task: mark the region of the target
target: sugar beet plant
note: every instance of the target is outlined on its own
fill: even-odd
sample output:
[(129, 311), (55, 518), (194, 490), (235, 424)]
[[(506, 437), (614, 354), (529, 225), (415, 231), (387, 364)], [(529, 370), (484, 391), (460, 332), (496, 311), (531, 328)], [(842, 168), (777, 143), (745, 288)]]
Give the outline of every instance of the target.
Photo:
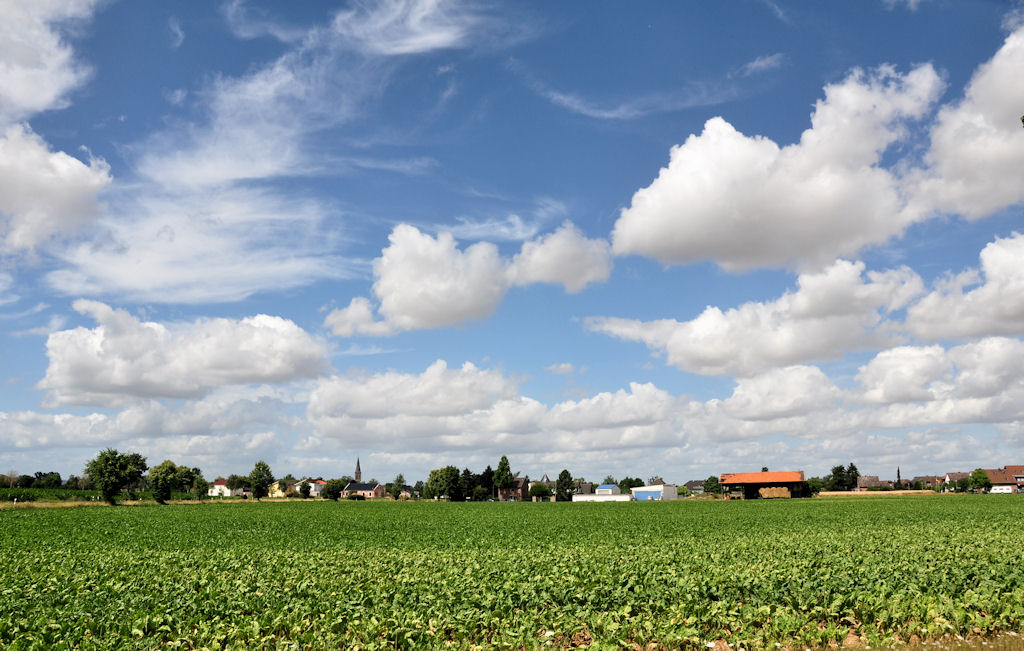
[(320, 648), (555, 648), (589, 644), (596, 648), (701, 648), (720, 639), (743, 648), (775, 648), (775, 644), (823, 647), (855, 638), (865, 644), (1021, 629), (1024, 612), (1024, 570), (1018, 526), (1024, 502), (1012, 495), (888, 499), (639, 504), (467, 504), (314, 502), (148, 507), (3, 510), (0, 520), (0, 648)]

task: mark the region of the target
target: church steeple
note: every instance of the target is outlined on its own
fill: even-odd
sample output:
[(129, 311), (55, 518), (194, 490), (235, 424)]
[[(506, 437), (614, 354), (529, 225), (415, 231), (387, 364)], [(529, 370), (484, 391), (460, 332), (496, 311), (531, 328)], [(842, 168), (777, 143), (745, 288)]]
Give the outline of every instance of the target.
[(355, 483), (361, 483), (361, 471), (359, 459), (357, 456), (357, 461), (355, 469), (354, 478)]

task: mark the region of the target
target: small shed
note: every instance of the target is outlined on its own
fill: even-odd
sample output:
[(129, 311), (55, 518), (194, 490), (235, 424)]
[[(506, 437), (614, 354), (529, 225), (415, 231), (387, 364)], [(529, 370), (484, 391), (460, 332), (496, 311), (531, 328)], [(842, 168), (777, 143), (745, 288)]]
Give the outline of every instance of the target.
[(811, 494), (804, 475), (804, 471), (786, 471), (764, 472), (732, 473), (723, 473), (720, 478), (720, 484), (727, 493), (744, 499), (805, 497)]

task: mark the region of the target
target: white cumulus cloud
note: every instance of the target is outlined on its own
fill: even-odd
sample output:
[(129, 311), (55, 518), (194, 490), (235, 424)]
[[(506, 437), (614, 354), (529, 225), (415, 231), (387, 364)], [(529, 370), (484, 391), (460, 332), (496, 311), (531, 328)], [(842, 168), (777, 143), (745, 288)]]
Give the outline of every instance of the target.
[(847, 350), (868, 348), (885, 344), (893, 338), (893, 334), (885, 325), (883, 316), (903, 307), (923, 290), (920, 278), (908, 268), (864, 274), (864, 263), (839, 260), (822, 272), (799, 275), (798, 290), (769, 302), (751, 302), (724, 311), (717, 307), (709, 307), (695, 319), (684, 322), (668, 319), (647, 322), (631, 319), (607, 317), (590, 317), (585, 321), (588, 329), (632, 341), (641, 341), (657, 352), (666, 354), (668, 362), (684, 370), (702, 374), (752, 376), (777, 367), (838, 358)]
[(1024, 25), (1011, 33), (994, 57), (976, 70), (959, 102), (944, 107), (939, 111), (932, 129), (930, 147), (926, 156), (926, 168), (914, 174), (916, 201), (922, 208), (957, 214), (973, 219), (984, 217), (998, 210), (1024, 201), (1024, 184), (1021, 173), (1024, 168), (1024, 131), (1021, 127), (1021, 115), (1024, 111), (1024, 84), (1020, 84), (1020, 72), (1024, 67)]
[(260, 314), (239, 320), (219, 318), (172, 325), (143, 321), (126, 312), (95, 301), (79, 300), (74, 303), (75, 310), (94, 319), (99, 325), (91, 329), (80, 327), (51, 334), (47, 341), (48, 369), (38, 388), (47, 389), (47, 404), (85, 404), (107, 406), (122, 404), (140, 398), (198, 398), (221, 386), (284, 382), (318, 375), (326, 369), (327, 347), (287, 319)]
[(987, 245), (980, 254), (980, 270), (970, 270), (947, 278), (939, 283), (935, 290), (910, 307), (907, 312), (907, 329), (923, 339), (933, 339), (993, 335), (1015, 335), (1024, 333), (1024, 235), (1014, 233), (1011, 237), (997, 239)]
[(402, 331), (445, 327), (485, 318), (493, 313), (511, 286), (544, 282), (562, 284), (568, 292), (579, 292), (588, 285), (608, 279), (612, 267), (608, 243), (599, 239), (588, 239), (571, 223), (567, 222), (552, 233), (524, 243), (520, 252), (510, 261), (503, 258), (494, 243), (478, 242), (461, 250), (451, 233), (443, 232), (434, 237), (408, 224), (397, 225), (389, 236), (389, 245), (373, 263), (375, 281), (373, 287), (382, 320), (374, 320), (371, 302), (364, 297), (355, 297), (346, 308), (333, 310), (324, 321), (335, 335), (345, 337), (357, 334), (380, 336)]
[(613, 245), (616, 255), (639, 254), (668, 263), (686, 263), (709, 259), (732, 271), (757, 267), (821, 265), (839, 256), (850, 256), (869, 244), (881, 243), (900, 233), (919, 216), (907, 207), (897, 178), (879, 164), (883, 153), (903, 136), (902, 122), (921, 117), (932, 106), (943, 85), (933, 67), (924, 64), (903, 75), (887, 65), (869, 72), (855, 70), (843, 82), (827, 86), (799, 143), (782, 147), (766, 138), (745, 136), (720, 117), (707, 120), (703, 132), (672, 148), (669, 164), (649, 186), (636, 192), (629, 207), (624, 209), (614, 228)]
[(59, 109), (68, 106), (67, 94), (87, 80), (92, 72), (88, 67), (75, 60), (73, 50), (63, 38), (62, 27), (72, 22), (89, 19), (97, 0), (30, 0), (4, 3), (3, 19), (0, 23), (0, 127), (49, 109)]
[(110, 182), (109, 166), (101, 159), (91, 159), (88, 165), (64, 152), (53, 152), (43, 140), (25, 124), (9, 126), (0, 135), (0, 251), (31, 251), (56, 236), (69, 236), (80, 226), (93, 220), (99, 212), (98, 195)]

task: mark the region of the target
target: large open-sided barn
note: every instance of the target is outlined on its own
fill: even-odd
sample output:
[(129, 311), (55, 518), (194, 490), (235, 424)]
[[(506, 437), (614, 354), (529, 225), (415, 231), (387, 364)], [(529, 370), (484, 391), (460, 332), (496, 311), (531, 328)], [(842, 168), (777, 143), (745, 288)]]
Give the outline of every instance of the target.
[(764, 471), (745, 473), (723, 473), (720, 478), (720, 485), (727, 494), (745, 499), (802, 497), (811, 495), (805, 479), (803, 471), (782, 471), (772, 472)]

